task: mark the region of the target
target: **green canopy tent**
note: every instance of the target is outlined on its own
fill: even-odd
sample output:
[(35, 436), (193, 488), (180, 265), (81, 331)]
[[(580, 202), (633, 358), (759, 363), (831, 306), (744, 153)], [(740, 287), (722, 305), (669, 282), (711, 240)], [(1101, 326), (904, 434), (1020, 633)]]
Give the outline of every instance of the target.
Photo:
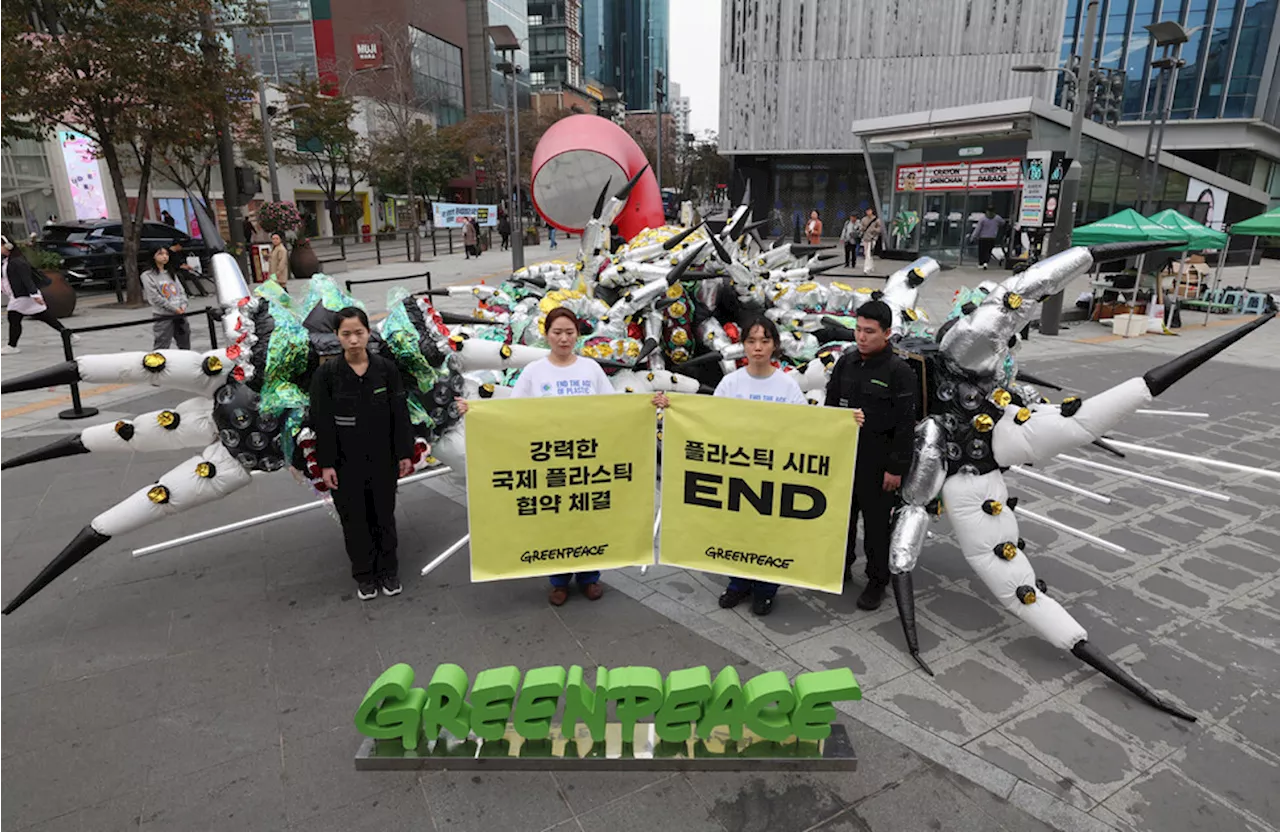
[[(1180, 213), (1173, 209), (1168, 209), (1150, 217), (1151, 221), (1163, 227), (1175, 231), (1187, 239), (1187, 244), (1169, 249), (1183, 252), (1182, 264), (1179, 272), (1181, 276), (1186, 274), (1186, 253), (1190, 251), (1200, 251), (1208, 249), (1215, 249), (1219, 251), (1219, 261), (1217, 271), (1219, 275), (1225, 257), (1228, 235), (1223, 232), (1211, 229)], [(1166, 303), (1165, 323), (1167, 327), (1172, 317), (1172, 304)], [(1207, 323), (1211, 307), (1205, 306), (1205, 323)], [(1174, 298), (1176, 302), (1178, 281), (1174, 282)]]
[(1280, 206), (1257, 216), (1235, 223), (1229, 226), (1228, 232), (1230, 236), (1253, 236), (1254, 240), (1251, 246), (1250, 254), (1243, 283), (1242, 290), (1247, 290), (1247, 284), (1256, 250), (1258, 236), (1275, 236), (1280, 237)]
[[(1073, 245), (1095, 245), (1118, 242), (1166, 241), (1172, 246), (1185, 244), (1188, 239), (1186, 235), (1153, 222), (1132, 209), (1125, 209), (1100, 220), (1074, 229), (1071, 238)], [(1130, 303), (1135, 305), (1146, 254), (1139, 256), (1137, 267), (1138, 276), (1134, 283), (1133, 295)]]

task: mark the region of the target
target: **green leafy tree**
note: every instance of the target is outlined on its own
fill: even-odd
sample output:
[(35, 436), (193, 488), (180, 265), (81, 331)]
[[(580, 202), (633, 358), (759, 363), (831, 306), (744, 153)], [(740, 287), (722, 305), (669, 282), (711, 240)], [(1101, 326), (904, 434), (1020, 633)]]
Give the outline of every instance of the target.
[[(282, 85), (289, 107), (272, 117), (272, 129), (278, 165), (300, 167), (306, 171), (311, 182), (324, 193), (333, 229), (337, 232), (344, 227), (344, 218), (350, 217), (350, 208), (359, 208), (353, 198), (357, 187), (365, 180), (367, 171), (367, 146), (354, 125), (357, 113), (354, 99), (334, 92), (326, 82), (302, 77)], [(253, 162), (264, 163), (265, 151), (259, 139), (246, 141), (246, 154)]]
[[(256, 19), (248, 0), (192, 0), (178, 4), (170, 0), (115, 0), (106, 3), (83, 0), (6, 0), (1, 11), (6, 40), (0, 59), (3, 82), (3, 134), (41, 139), (60, 127), (76, 130), (92, 140), (107, 168), (123, 227), (127, 304), (141, 304), (139, 261), (142, 222), (159, 156), (165, 148), (186, 146), (192, 135), (212, 133), (206, 114), (224, 105), (226, 95), (247, 87), (244, 71), (220, 41), (202, 43), (202, 21), (216, 14), (250, 23)], [(136, 187), (130, 191), (125, 177), (128, 170), (137, 171)]]

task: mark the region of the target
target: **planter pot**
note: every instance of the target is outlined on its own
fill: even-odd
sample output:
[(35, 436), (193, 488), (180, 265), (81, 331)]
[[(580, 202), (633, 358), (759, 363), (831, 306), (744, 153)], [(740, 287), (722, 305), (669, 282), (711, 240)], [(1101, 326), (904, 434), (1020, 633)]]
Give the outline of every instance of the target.
[(76, 307), (77, 297), (75, 290), (68, 282), (64, 274), (58, 270), (44, 270), (43, 274), (51, 281), (50, 285), (41, 288), (41, 293), (46, 301), (47, 307), (59, 319), (72, 316)]
[(294, 247), (290, 253), (289, 259), (291, 275), (293, 278), (308, 279), (321, 271), (321, 265), (318, 257), (313, 249), (308, 245), (299, 245)]

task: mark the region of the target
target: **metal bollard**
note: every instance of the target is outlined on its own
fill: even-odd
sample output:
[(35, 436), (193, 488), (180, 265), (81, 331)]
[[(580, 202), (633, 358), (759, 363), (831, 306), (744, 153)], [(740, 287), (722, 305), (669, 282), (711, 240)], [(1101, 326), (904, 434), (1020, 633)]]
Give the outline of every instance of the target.
[(341, 253), (341, 257), (344, 261), (346, 259), (345, 238), (339, 234), (338, 240)]
[(416, 230), (406, 233), (405, 237), (406, 257), (407, 262), (413, 260), (410, 234), (417, 234)]
[[(87, 408), (83, 407), (77, 382), (71, 382), (70, 387), (73, 409), (60, 411), (58, 417), (63, 420), (72, 420), (92, 417), (98, 414), (98, 409), (91, 407)], [(71, 339), (75, 331), (65, 328), (61, 333), (63, 343), (65, 360), (70, 362), (75, 360)]]
[(378, 265), (382, 265), (382, 257), (380, 249), (380, 241), (381, 233), (374, 233), (375, 253), (376, 261)]
[(430, 271), (427, 271), (425, 276), (426, 278), (428, 292), (433, 291), (432, 280), (432, 276)]
[(432, 256), (437, 258), (438, 254), (436, 240), (436, 234), (433, 228), (431, 233), (432, 251)]
[(449, 253), (452, 254), (454, 253), (453, 248), (452, 232), (452, 228), (447, 230), (448, 235), (449, 249)]
[(216, 349), (218, 346), (216, 321), (221, 319), (221, 310), (216, 307), (209, 307), (204, 310), (207, 322), (211, 345), (211, 348)]

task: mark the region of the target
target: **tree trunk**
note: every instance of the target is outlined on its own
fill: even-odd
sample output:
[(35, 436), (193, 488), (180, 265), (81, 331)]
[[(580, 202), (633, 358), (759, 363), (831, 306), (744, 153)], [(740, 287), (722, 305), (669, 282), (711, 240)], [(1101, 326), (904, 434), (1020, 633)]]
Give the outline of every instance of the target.
[(140, 165), (139, 188), (137, 198), (137, 222), (129, 209), (123, 170), (117, 149), (106, 132), (100, 130), (99, 135), (121, 218), (123, 238), (123, 265), (126, 283), (125, 303), (129, 306), (143, 306), (139, 264), (141, 225), (141, 218), (144, 211), (151, 170), (151, 150), (148, 146)]
[(419, 262), (421, 258), (421, 239), (418, 233), (419, 223), (418, 210), (412, 174), (412, 167), (406, 155), (405, 177), (406, 181), (406, 189), (411, 208), (411, 228), (410, 233), (413, 241), (412, 256), (414, 262)]

